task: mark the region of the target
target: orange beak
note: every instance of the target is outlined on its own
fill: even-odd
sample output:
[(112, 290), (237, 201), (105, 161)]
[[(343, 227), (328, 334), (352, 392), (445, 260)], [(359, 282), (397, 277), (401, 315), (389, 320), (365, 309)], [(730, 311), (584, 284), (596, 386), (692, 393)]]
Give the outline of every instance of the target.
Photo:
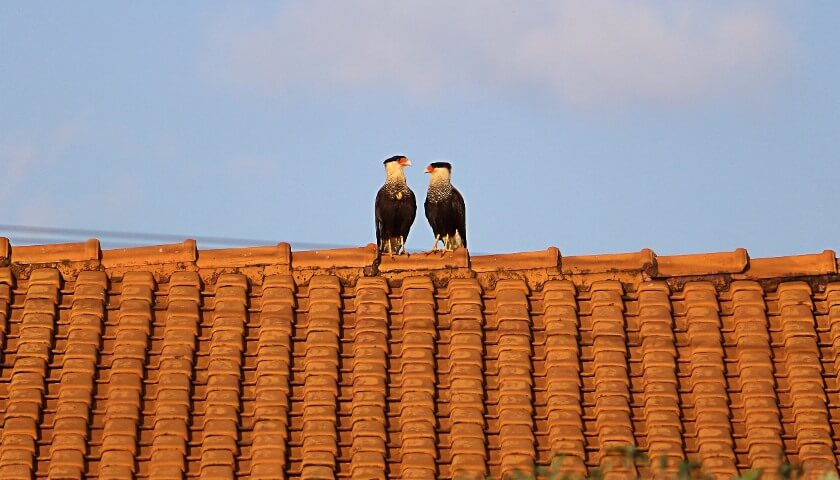
[(425, 170), (425, 173), (431, 173), (433, 172), (433, 168), (432, 165), (428, 165)]
[(411, 166), (411, 161), (406, 157), (404, 157), (399, 160), (399, 164), (404, 167), (407, 166)]

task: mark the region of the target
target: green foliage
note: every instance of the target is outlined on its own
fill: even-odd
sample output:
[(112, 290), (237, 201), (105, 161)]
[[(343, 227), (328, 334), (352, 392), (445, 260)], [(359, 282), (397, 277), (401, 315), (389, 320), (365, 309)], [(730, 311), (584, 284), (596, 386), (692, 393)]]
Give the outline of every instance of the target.
[(688, 460), (684, 460), (678, 465), (677, 476), (678, 480), (707, 479), (711, 479), (711, 476), (702, 472), (700, 463)]
[(649, 463), (648, 456), (634, 445), (630, 444), (623, 447), (608, 449), (608, 454), (619, 456), (622, 460), (623, 465), (627, 468), (641, 465), (645, 465)]
[(796, 480), (802, 477), (804, 473), (801, 465), (797, 463), (790, 463), (784, 462), (779, 468), (777, 472), (779, 479), (788, 480)]
[[(617, 459), (624, 468), (643, 467), (655, 468), (661, 473), (660, 477), (669, 480), (714, 480), (714, 476), (702, 471), (702, 466), (697, 462), (685, 460), (676, 465), (675, 473), (667, 473), (672, 465), (667, 457), (658, 458), (652, 465), (647, 454), (634, 445), (628, 445), (623, 447), (608, 449), (607, 454), (612, 458), (607, 458), (602, 466), (590, 469), (588, 475), (584, 477), (570, 473), (566, 465), (567, 455), (561, 454), (555, 455), (548, 466), (533, 465), (529, 468), (509, 473), (501, 480), (603, 480), (613, 468), (612, 460)], [(752, 469), (732, 478), (732, 480), (800, 480), (805, 474), (800, 464), (788, 462), (783, 462), (774, 475), (765, 475), (762, 469)], [(822, 476), (822, 480), (840, 480), (839, 476), (833, 473)], [(490, 476), (485, 480), (493, 480)]]
[(746, 472), (742, 475), (735, 477), (735, 480), (757, 480), (762, 478), (763, 469), (751, 469)]

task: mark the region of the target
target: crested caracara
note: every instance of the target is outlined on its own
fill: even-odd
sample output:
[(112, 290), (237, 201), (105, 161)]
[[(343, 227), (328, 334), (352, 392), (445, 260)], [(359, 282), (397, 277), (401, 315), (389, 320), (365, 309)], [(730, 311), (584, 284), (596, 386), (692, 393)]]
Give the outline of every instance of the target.
[(399, 254), (405, 252), (405, 241), (416, 215), (417, 208), (415, 195), (407, 185), (403, 168), (412, 164), (406, 156), (399, 155), (388, 158), (384, 162), (386, 173), (386, 181), (377, 194), (375, 202), (375, 212), (376, 234), (378, 253)]
[(432, 251), (437, 251), (439, 241), (443, 241), (445, 250), (450, 251), (460, 247), (467, 247), (465, 203), (461, 194), (451, 183), (451, 164), (446, 162), (436, 162), (430, 164), (426, 169), (426, 173), (430, 173), (430, 181), (425, 204), (425, 214), (427, 218), (435, 236), (435, 241)]

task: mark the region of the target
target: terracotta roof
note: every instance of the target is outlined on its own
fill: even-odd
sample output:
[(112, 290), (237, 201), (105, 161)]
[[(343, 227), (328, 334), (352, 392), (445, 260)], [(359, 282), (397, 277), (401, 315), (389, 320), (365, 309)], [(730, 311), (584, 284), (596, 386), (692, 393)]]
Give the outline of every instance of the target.
[(774, 467), (785, 458), (813, 471), (834, 471), (840, 449), (840, 277), (834, 252), (767, 259), (750, 259), (746, 251), (662, 257), (649, 250), (628, 254), (562, 257), (556, 247), (539, 252), (469, 257), (465, 251), (384, 260), (378, 272), (373, 269), (374, 248), (292, 252), (288, 246), (197, 251), (195, 242), (103, 251), (96, 240), (75, 244), (13, 247), (0, 238), (0, 422), (0, 478), (168, 478), (328, 478), (464, 478), (476, 474), (499, 475), (567, 452), (567, 466), (581, 473), (604, 462), (611, 448), (634, 444), (653, 457), (698, 460), (707, 471), (726, 476), (753, 467)]

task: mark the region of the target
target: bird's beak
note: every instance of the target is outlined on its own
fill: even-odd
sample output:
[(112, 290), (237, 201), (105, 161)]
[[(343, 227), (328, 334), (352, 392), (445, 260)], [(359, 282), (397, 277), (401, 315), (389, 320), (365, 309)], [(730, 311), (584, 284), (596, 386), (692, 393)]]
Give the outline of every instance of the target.
[(430, 165), (428, 165), (425, 170), (425, 173), (427, 173), (431, 174), (433, 171), (433, 167)]
[(411, 166), (411, 161), (407, 158), (405, 157), (399, 160), (399, 164), (404, 167), (407, 166)]

